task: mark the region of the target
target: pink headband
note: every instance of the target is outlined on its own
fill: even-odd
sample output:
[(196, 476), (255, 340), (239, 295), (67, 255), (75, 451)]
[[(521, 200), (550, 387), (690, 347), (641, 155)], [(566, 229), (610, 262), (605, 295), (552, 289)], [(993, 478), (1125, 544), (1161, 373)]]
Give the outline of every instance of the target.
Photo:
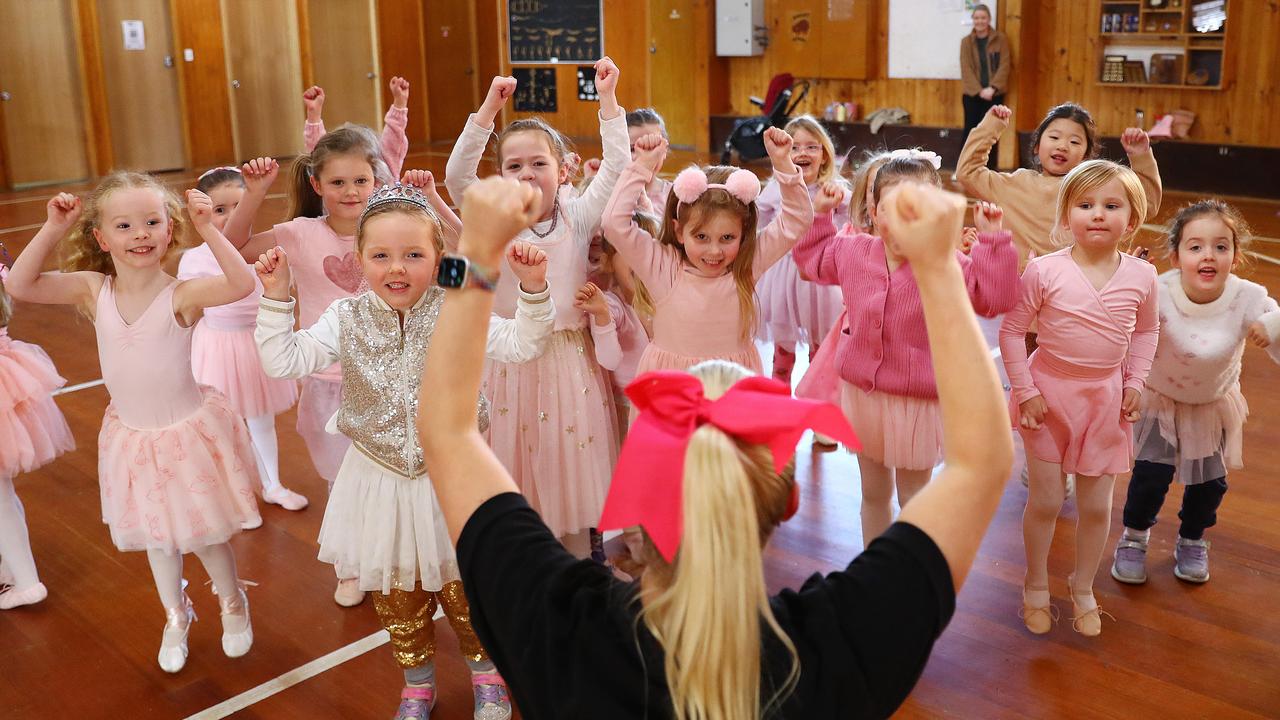
[(673, 183), (672, 191), (683, 204), (691, 204), (709, 189), (723, 189), (740, 201), (748, 205), (754, 202), (760, 193), (760, 182), (752, 172), (742, 169), (737, 169), (732, 172), (723, 184), (708, 182), (705, 172), (700, 167), (692, 166), (680, 172)]
[(197, 178), (197, 182), (214, 173), (220, 171), (230, 171), (238, 174), (242, 174), (241, 169), (233, 166), (223, 166), (209, 169), (203, 173)]

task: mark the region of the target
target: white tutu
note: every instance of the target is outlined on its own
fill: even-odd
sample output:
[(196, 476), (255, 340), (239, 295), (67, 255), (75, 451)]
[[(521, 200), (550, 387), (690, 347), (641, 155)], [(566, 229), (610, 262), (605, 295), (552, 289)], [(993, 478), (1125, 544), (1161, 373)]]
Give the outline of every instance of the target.
[(843, 299), (839, 286), (817, 284), (802, 278), (799, 267), (789, 252), (762, 275), (756, 286), (759, 314), (759, 340), (793, 347), (798, 341), (810, 345), (822, 342), (843, 311)]
[(319, 536), (319, 560), (335, 565), (338, 577), (358, 577), (360, 590), (388, 594), (392, 588), (410, 592), (418, 582), (424, 590), (438, 591), (444, 584), (460, 579), (455, 552), (430, 479), (426, 476), (410, 479), (383, 466), (353, 445), (347, 452), (330, 495)]

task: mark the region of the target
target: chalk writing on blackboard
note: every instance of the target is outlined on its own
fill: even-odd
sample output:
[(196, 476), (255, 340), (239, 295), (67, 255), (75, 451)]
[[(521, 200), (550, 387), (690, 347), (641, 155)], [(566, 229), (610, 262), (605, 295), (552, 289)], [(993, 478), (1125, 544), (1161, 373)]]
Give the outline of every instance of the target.
[(515, 63), (593, 62), (603, 56), (602, 11), (601, 0), (508, 0), (509, 60)]
[(513, 76), (517, 82), (514, 98), (514, 108), (515, 112), (554, 113), (558, 110), (556, 73), (555, 69), (513, 68)]

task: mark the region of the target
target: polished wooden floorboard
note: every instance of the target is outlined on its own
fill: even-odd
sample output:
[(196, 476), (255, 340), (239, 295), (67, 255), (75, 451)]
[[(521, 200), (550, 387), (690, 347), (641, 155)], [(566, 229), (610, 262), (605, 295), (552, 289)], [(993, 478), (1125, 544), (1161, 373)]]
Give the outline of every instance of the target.
[[(1246, 350), (1242, 383), (1253, 412), (1245, 431), (1246, 469), (1233, 473), (1217, 526), (1211, 530), (1213, 581), (1199, 587), (1180, 582), (1170, 573), (1181, 488), (1172, 489), (1151, 543), (1148, 584), (1135, 588), (1112, 581), (1105, 562), (1095, 585), (1101, 605), (1116, 617), (1095, 640), (1071, 631), (1064, 578), (1073, 564), (1074, 508), (1069, 502), (1059, 523), (1050, 563), (1054, 600), (1065, 617), (1047, 637), (1027, 634), (1018, 616), (1023, 565), (1020, 517), (1025, 494), (1015, 470), (950, 623), (900, 718), (1275, 718), (1280, 709), (1280, 485), (1274, 480), (1280, 461), (1280, 370), (1260, 350)], [(51, 596), (39, 605), (0, 613), (0, 717), (176, 718), (194, 714), (374, 633), (379, 627), (370, 603), (344, 610), (332, 603), (333, 570), (314, 559), (326, 488), (313, 471), (290, 412), (278, 418), (283, 482), (313, 501), (303, 513), (263, 505), (264, 526), (233, 539), (243, 577), (261, 583), (250, 591), (256, 643), (247, 657), (231, 660), (221, 654), (217, 603), (196, 558), (188, 556), (186, 574), (200, 620), (191, 629), (189, 665), (178, 675), (165, 675), (155, 663), (163, 617), (143, 554), (116, 552), (101, 519), (96, 476), (96, 437), (108, 396), (99, 386), (59, 397), (80, 447), (51, 465), (15, 480), (26, 509), (36, 561)], [(798, 455), (803, 498), (799, 516), (779, 529), (765, 556), (770, 588), (797, 587), (808, 575), (844, 566), (861, 548), (856, 462), (846, 452), (814, 453), (805, 442)], [(385, 718), (393, 715), (401, 681), (385, 645), (299, 683), (234, 715), (238, 718)], [(12, 337), (43, 345), (71, 385), (100, 378), (92, 326), (71, 308), (18, 304)], [(471, 699), (464, 666), (446, 621), (438, 626), (440, 701), (433, 717), (448, 720), (470, 718)], [(49, 188), (0, 194), (0, 238), (16, 256), (43, 220)], [(1240, 202), (1260, 234), (1280, 238), (1280, 203)], [(1257, 261), (1245, 274), (1280, 296), (1280, 266)], [(442, 177), (447, 145), (412, 155), (407, 166), (428, 167)], [(285, 200), (277, 195), (264, 204), (258, 228), (283, 219)], [(1112, 540), (1118, 535), (1125, 485), (1117, 481)], [(1160, 220), (1191, 197), (1169, 193)], [(196, 172), (166, 176), (178, 190), (190, 186)], [(1255, 249), (1280, 257), (1280, 244), (1262, 242)], [(695, 159), (686, 153), (673, 156), (668, 171)], [(994, 345), (996, 323), (985, 322), (983, 331)]]

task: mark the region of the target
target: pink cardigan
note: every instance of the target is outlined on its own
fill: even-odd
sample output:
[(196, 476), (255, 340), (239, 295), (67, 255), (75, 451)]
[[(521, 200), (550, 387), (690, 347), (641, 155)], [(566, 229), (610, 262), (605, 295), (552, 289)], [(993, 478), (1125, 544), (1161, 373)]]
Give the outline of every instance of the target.
[[(805, 274), (816, 283), (840, 286), (848, 314), (848, 324), (837, 353), (837, 365), (841, 378), (863, 390), (929, 399), (938, 398), (919, 291), (909, 264), (904, 263), (890, 274), (882, 239), (868, 234), (837, 234), (830, 212), (816, 216), (811, 230), (796, 244), (792, 255)], [(1013, 308), (1018, 298), (1018, 258), (1008, 230), (997, 234), (982, 233), (970, 256), (956, 251), (976, 313), (991, 318)]]

